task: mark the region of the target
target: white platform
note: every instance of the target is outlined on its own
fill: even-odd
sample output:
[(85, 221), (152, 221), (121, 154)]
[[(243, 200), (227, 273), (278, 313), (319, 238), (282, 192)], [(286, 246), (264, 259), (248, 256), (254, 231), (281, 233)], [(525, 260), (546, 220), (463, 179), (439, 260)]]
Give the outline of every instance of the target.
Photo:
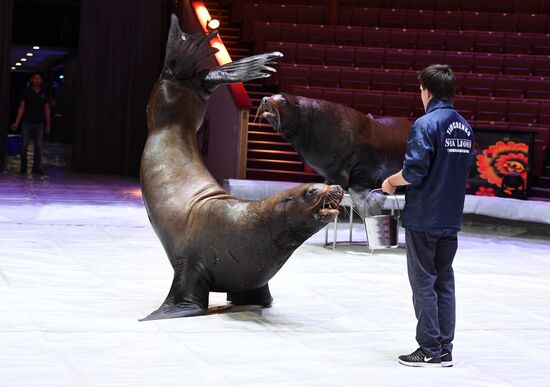
[[(456, 363), (453, 369), (414, 369), (398, 365), (396, 356), (417, 349), (414, 337), (415, 324), (404, 254), (399, 250), (385, 251), (370, 257), (361, 245), (339, 247), (335, 252), (322, 246), (325, 237), (321, 232), (302, 245), (269, 284), (275, 299), (273, 308), (174, 320), (137, 322), (162, 302), (171, 282), (172, 270), (139, 202), (117, 186), (96, 184), (70, 187), (69, 191), (54, 187), (59, 196), (40, 196), (40, 182), (34, 182), (22, 193), (3, 191), (0, 197), (0, 382), (1, 387), (24, 386), (269, 386), (276, 387), (295, 386), (549, 386), (550, 376), (550, 240), (515, 239), (516, 229), (507, 226), (499, 229), (471, 228), (462, 233), (455, 265), (458, 301), (458, 321), (454, 355)], [(224, 294), (211, 294), (212, 306), (225, 304)], [(75, 190), (83, 194), (78, 201)], [(0, 191), (5, 182), (0, 177)], [(358, 223), (356, 235), (362, 234)]]
[[(466, 195), (464, 210), (464, 214), (475, 214), (510, 220), (518, 220), (528, 222), (532, 222), (550, 225), (550, 202), (535, 201), (470, 195)], [(296, 183), (269, 181), (228, 179), (225, 183), (226, 190), (236, 196), (245, 199), (256, 200), (264, 198), (282, 190), (301, 184)], [(399, 207), (403, 209), (404, 201), (404, 196), (400, 195)], [(390, 206), (394, 203), (390, 203), (385, 206)]]

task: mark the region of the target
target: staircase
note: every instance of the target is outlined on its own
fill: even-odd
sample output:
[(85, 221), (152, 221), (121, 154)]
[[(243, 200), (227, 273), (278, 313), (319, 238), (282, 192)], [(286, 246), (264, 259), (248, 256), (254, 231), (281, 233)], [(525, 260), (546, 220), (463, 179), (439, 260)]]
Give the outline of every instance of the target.
[[(248, 124), (248, 143), (246, 179), (306, 182), (318, 182), (323, 181), (322, 177), (315, 173), (304, 171), (304, 164), (290, 144), (266, 122), (257, 119), (255, 123), (255, 110), (260, 104), (262, 98), (278, 92), (278, 90), (265, 86), (262, 80), (256, 80), (244, 84), (246, 90), (254, 107), (250, 114), (250, 120)], [(231, 23), (229, 7), (223, 5), (224, 1), (208, 0), (204, 2), (212, 18), (216, 18), (221, 22), (219, 33), (232, 59), (237, 60), (254, 54), (251, 48), (240, 42), (240, 25)]]

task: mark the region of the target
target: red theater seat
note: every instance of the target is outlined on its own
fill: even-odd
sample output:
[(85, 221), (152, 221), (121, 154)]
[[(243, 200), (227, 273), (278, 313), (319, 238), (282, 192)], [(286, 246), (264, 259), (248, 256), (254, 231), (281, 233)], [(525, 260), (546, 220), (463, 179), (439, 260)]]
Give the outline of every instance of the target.
[(504, 62), (503, 69), (505, 74), (510, 75), (530, 75), (533, 71), (533, 67), (534, 61), (533, 57), (524, 55), (506, 55), (504, 58)]
[(327, 17), (327, 9), (325, 6), (303, 5), (296, 5), (296, 18), (300, 24), (324, 24), (328, 22)]
[[(541, 125), (550, 125), (550, 101), (541, 101), (539, 107), (538, 123)], [(546, 143), (550, 146), (550, 140)]]
[(502, 72), (503, 66), (503, 55), (497, 55), (481, 53), (476, 53), (474, 57), (474, 70), (475, 72), (491, 74), (497, 74)]
[[(449, 63), (445, 59), (445, 53), (438, 51), (434, 52), (430, 51), (416, 51), (414, 54), (414, 69), (420, 70), (434, 63)], [(454, 68), (453, 69), (455, 71), (459, 71)]]
[(356, 51), (354, 47), (344, 46), (326, 46), (326, 64), (333, 66), (353, 66), (354, 62), (355, 52)]
[(487, 0), (486, 2), (487, 12), (494, 13), (500, 13), (509, 12), (512, 8), (513, 0)]
[(280, 42), (266, 42), (266, 51), (270, 52), (271, 51), (278, 51), (284, 54), (283, 59), (286, 62), (294, 62), (296, 59), (296, 45), (292, 44)]
[(527, 98), (550, 99), (550, 79), (542, 77), (530, 77), (527, 81), (526, 90), (526, 94)]
[[(450, 52), (445, 53), (445, 63), (449, 64), (455, 72), (471, 72), (473, 68), (474, 64), (474, 57), (470, 54), (465, 54)], [(436, 63), (441, 63), (440, 61)]]
[(338, 45), (342, 45), (361, 46), (363, 43), (363, 32), (361, 27), (355, 26), (335, 26), (334, 28), (335, 36), (335, 40)]
[(295, 23), (297, 22), (296, 13), (296, 5), (289, 5), (281, 4), (279, 5), (273, 4), (269, 6), (269, 16), (271, 22), (278, 22)]
[(340, 85), (342, 88), (355, 89), (360, 89), (367, 90), (371, 88), (372, 73), (370, 69), (365, 69), (354, 67), (347, 68), (342, 68), (341, 73), (341, 78)]
[(490, 14), (486, 13), (472, 12), (462, 12), (462, 21), (461, 28), (465, 30), (480, 31), (487, 31), (491, 29), (490, 26), (491, 23)]
[(325, 99), (332, 102), (349, 106), (353, 106), (353, 91), (344, 89), (325, 89), (323, 93)]
[(506, 100), (492, 98), (488, 99), (484, 98), (477, 98), (476, 115), (476, 120), (489, 121), (506, 121), (507, 104)]
[(319, 25), (309, 25), (308, 28), (308, 37), (309, 43), (316, 44), (324, 44), (331, 45), (335, 43), (335, 31), (333, 26)]
[(504, 42), (504, 50), (506, 53), (525, 54), (531, 54), (533, 51), (533, 34), (515, 33), (505, 33)]
[(550, 55), (550, 34), (536, 34), (538, 35), (534, 35), (532, 48), (533, 46), (533, 53), (537, 55)]
[(417, 42), (418, 46), (418, 49), (427, 50), (446, 50), (445, 36), (445, 32), (437, 31), (429, 30), (431, 31), (418, 31), (418, 38)]
[(518, 13), (536, 13), (538, 12), (539, 4), (539, 0), (525, 0), (517, 1), (517, 0), (513, 2), (513, 12)]
[(364, 46), (373, 47), (388, 47), (390, 43), (390, 30), (386, 29), (382, 29), (369, 27), (365, 27), (363, 30), (363, 35), (362, 40)]
[(411, 92), (416, 93), (420, 96), (419, 84), (420, 86), (420, 81), (418, 78), (420, 72), (414, 71), (407, 71), (403, 72), (401, 82), (401, 91), (406, 92)]
[(457, 30), (461, 29), (462, 23), (462, 13), (460, 12), (444, 11), (446, 12), (437, 12), (434, 21), (436, 29), (443, 30)]
[(403, 9), (388, 8), (384, 9), (380, 9), (378, 17), (378, 24), (380, 27), (391, 28), (406, 28), (407, 24), (407, 11)]
[(392, 69), (412, 69), (414, 63), (412, 59), (414, 58), (414, 51), (410, 51), (394, 50), (386, 49), (384, 53), (384, 67)]
[(279, 81), (282, 91), (290, 91), (296, 85), (306, 85), (310, 77), (310, 66), (306, 65), (292, 64), (284, 63), (280, 65), (280, 70)]
[(498, 97), (519, 98), (523, 98), (526, 94), (527, 78), (509, 77), (497, 77), (495, 84), (495, 90), (494, 94)]
[(483, 33), (475, 33), (475, 51), (477, 52), (500, 53), (504, 51), (504, 33), (500, 32), (494, 32), (491, 31)]
[(302, 86), (294, 86), (292, 90), (292, 94), (303, 96), (308, 98), (321, 99), (325, 99), (324, 96), (323, 89), (319, 88), (313, 88)]
[(390, 46), (395, 48), (410, 49), (416, 49), (418, 39), (417, 32), (413, 30), (401, 29), (392, 29), (390, 36)]
[(355, 50), (355, 66), (358, 67), (379, 68), (383, 67), (384, 61), (384, 49), (364, 47), (360, 47)]
[(454, 107), (465, 119), (469, 120), (473, 120), (475, 117), (477, 102), (474, 97), (467, 97), (463, 96), (459, 97), (457, 96), (454, 100)]
[(533, 66), (533, 74), (540, 76), (550, 76), (550, 56), (536, 56), (534, 57)]
[(480, 96), (489, 97), (494, 95), (495, 77), (490, 75), (474, 74), (468, 74), (464, 76), (463, 93), (466, 95), (475, 95)]
[(353, 107), (358, 110), (366, 114), (370, 113), (374, 115), (383, 115), (383, 93), (373, 93), (369, 91), (355, 91), (353, 95)]
[(295, 59), (297, 63), (304, 64), (325, 64), (325, 45), (297, 44), (296, 47), (296, 52)]
[(372, 78), (371, 85), (372, 89), (377, 90), (395, 91), (399, 91), (401, 87), (401, 71), (392, 70), (374, 70), (372, 73)]
[(476, 32), (454, 31), (450, 31), (446, 33), (445, 41), (447, 51), (460, 51), (465, 52), (474, 51), (475, 47), (476, 37)]
[(364, 26), (379, 27), (379, 10), (374, 8), (351, 8), (350, 23), (346, 23), (351, 25), (360, 26)]
[(430, 9), (417, 9), (408, 11), (407, 28), (421, 29), (430, 30), (434, 28), (434, 12)]
[(410, 117), (414, 116), (414, 100), (415, 96), (407, 93), (396, 94), (394, 93), (384, 93), (383, 99), (384, 109), (384, 115), (402, 117)]
[(518, 32), (544, 33), (546, 29), (547, 17), (546, 15), (538, 15), (533, 14), (529, 15), (518, 15)]
[(524, 100), (522, 101), (515, 101), (509, 105), (508, 116), (508, 122), (516, 122), (529, 124), (533, 124), (537, 122), (539, 111), (539, 102), (535, 101)]
[(301, 43), (308, 43), (308, 27), (304, 25), (298, 24), (291, 24), (285, 23), (280, 25), (280, 36), (279, 34), (281, 40), (286, 42)]
[(310, 66), (310, 73), (309, 78), (311, 86), (322, 87), (329, 87), (334, 88), (339, 87), (340, 83), (340, 67), (314, 66)]
[(513, 32), (517, 32), (518, 19), (517, 15), (513, 14), (505, 13), (500, 14), (491, 14), (491, 29), (494, 31)]

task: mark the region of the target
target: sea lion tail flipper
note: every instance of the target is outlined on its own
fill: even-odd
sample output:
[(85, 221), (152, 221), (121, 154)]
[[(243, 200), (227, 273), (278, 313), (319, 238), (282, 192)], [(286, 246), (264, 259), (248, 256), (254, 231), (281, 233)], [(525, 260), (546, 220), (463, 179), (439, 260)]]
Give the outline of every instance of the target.
[(208, 73), (203, 83), (205, 88), (211, 93), (215, 88), (223, 84), (242, 82), (246, 82), (254, 79), (270, 77), (272, 73), (277, 72), (274, 68), (269, 66), (277, 63), (276, 60), (282, 58), (283, 54), (279, 52), (272, 52), (248, 57), (225, 64)]
[(209, 289), (205, 281), (201, 279), (200, 273), (191, 271), (187, 276), (184, 272), (176, 271), (172, 285), (168, 295), (162, 305), (156, 310), (140, 321), (197, 316), (206, 314), (208, 306)]
[(181, 31), (178, 18), (173, 14), (171, 16), (171, 23), (167, 41), (165, 59), (162, 74), (163, 78), (181, 81), (191, 79), (198, 75), (203, 77), (208, 73), (198, 68), (203, 60), (216, 53), (218, 49), (211, 47), (210, 42), (217, 34), (217, 30), (205, 35), (200, 33), (192, 35), (186, 34)]

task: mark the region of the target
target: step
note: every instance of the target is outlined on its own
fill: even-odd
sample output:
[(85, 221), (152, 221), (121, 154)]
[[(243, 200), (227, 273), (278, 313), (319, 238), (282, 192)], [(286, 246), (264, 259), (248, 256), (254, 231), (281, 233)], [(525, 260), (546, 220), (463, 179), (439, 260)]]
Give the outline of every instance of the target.
[(550, 176), (542, 176), (538, 178), (540, 179), (536, 185), (537, 187), (546, 188), (550, 188)]
[(248, 131), (248, 138), (249, 142), (252, 141), (284, 141), (284, 140), (280, 134), (275, 132), (270, 132), (252, 131)]
[[(276, 133), (271, 125), (264, 120), (265, 121), (257, 122), (250, 122), (248, 123), (249, 131), (261, 132), (265, 132)], [(251, 117), (252, 119), (252, 114)]]
[(274, 141), (256, 140), (252, 140), (251, 141), (249, 137), (248, 146), (249, 148), (265, 150), (272, 150), (289, 151), (293, 151), (292, 145), (287, 142)]
[(246, 175), (247, 179), (268, 180), (279, 181), (308, 182), (321, 182), (325, 180), (320, 176), (315, 174), (303, 172), (292, 172), (273, 170), (267, 170), (251, 168), (247, 168)]
[(534, 197), (542, 198), (546, 198), (550, 199), (550, 188), (535, 187), (531, 187), (531, 196)]
[(247, 168), (255, 169), (270, 170), (286, 171), (293, 172), (304, 172), (304, 165), (302, 162), (294, 161), (283, 160), (267, 159), (255, 159), (251, 158), (247, 160)]
[(291, 151), (272, 150), (262, 149), (256, 149), (248, 149), (247, 154), (247, 158), (268, 159), (274, 159), (296, 161), (301, 161), (296, 151)]

